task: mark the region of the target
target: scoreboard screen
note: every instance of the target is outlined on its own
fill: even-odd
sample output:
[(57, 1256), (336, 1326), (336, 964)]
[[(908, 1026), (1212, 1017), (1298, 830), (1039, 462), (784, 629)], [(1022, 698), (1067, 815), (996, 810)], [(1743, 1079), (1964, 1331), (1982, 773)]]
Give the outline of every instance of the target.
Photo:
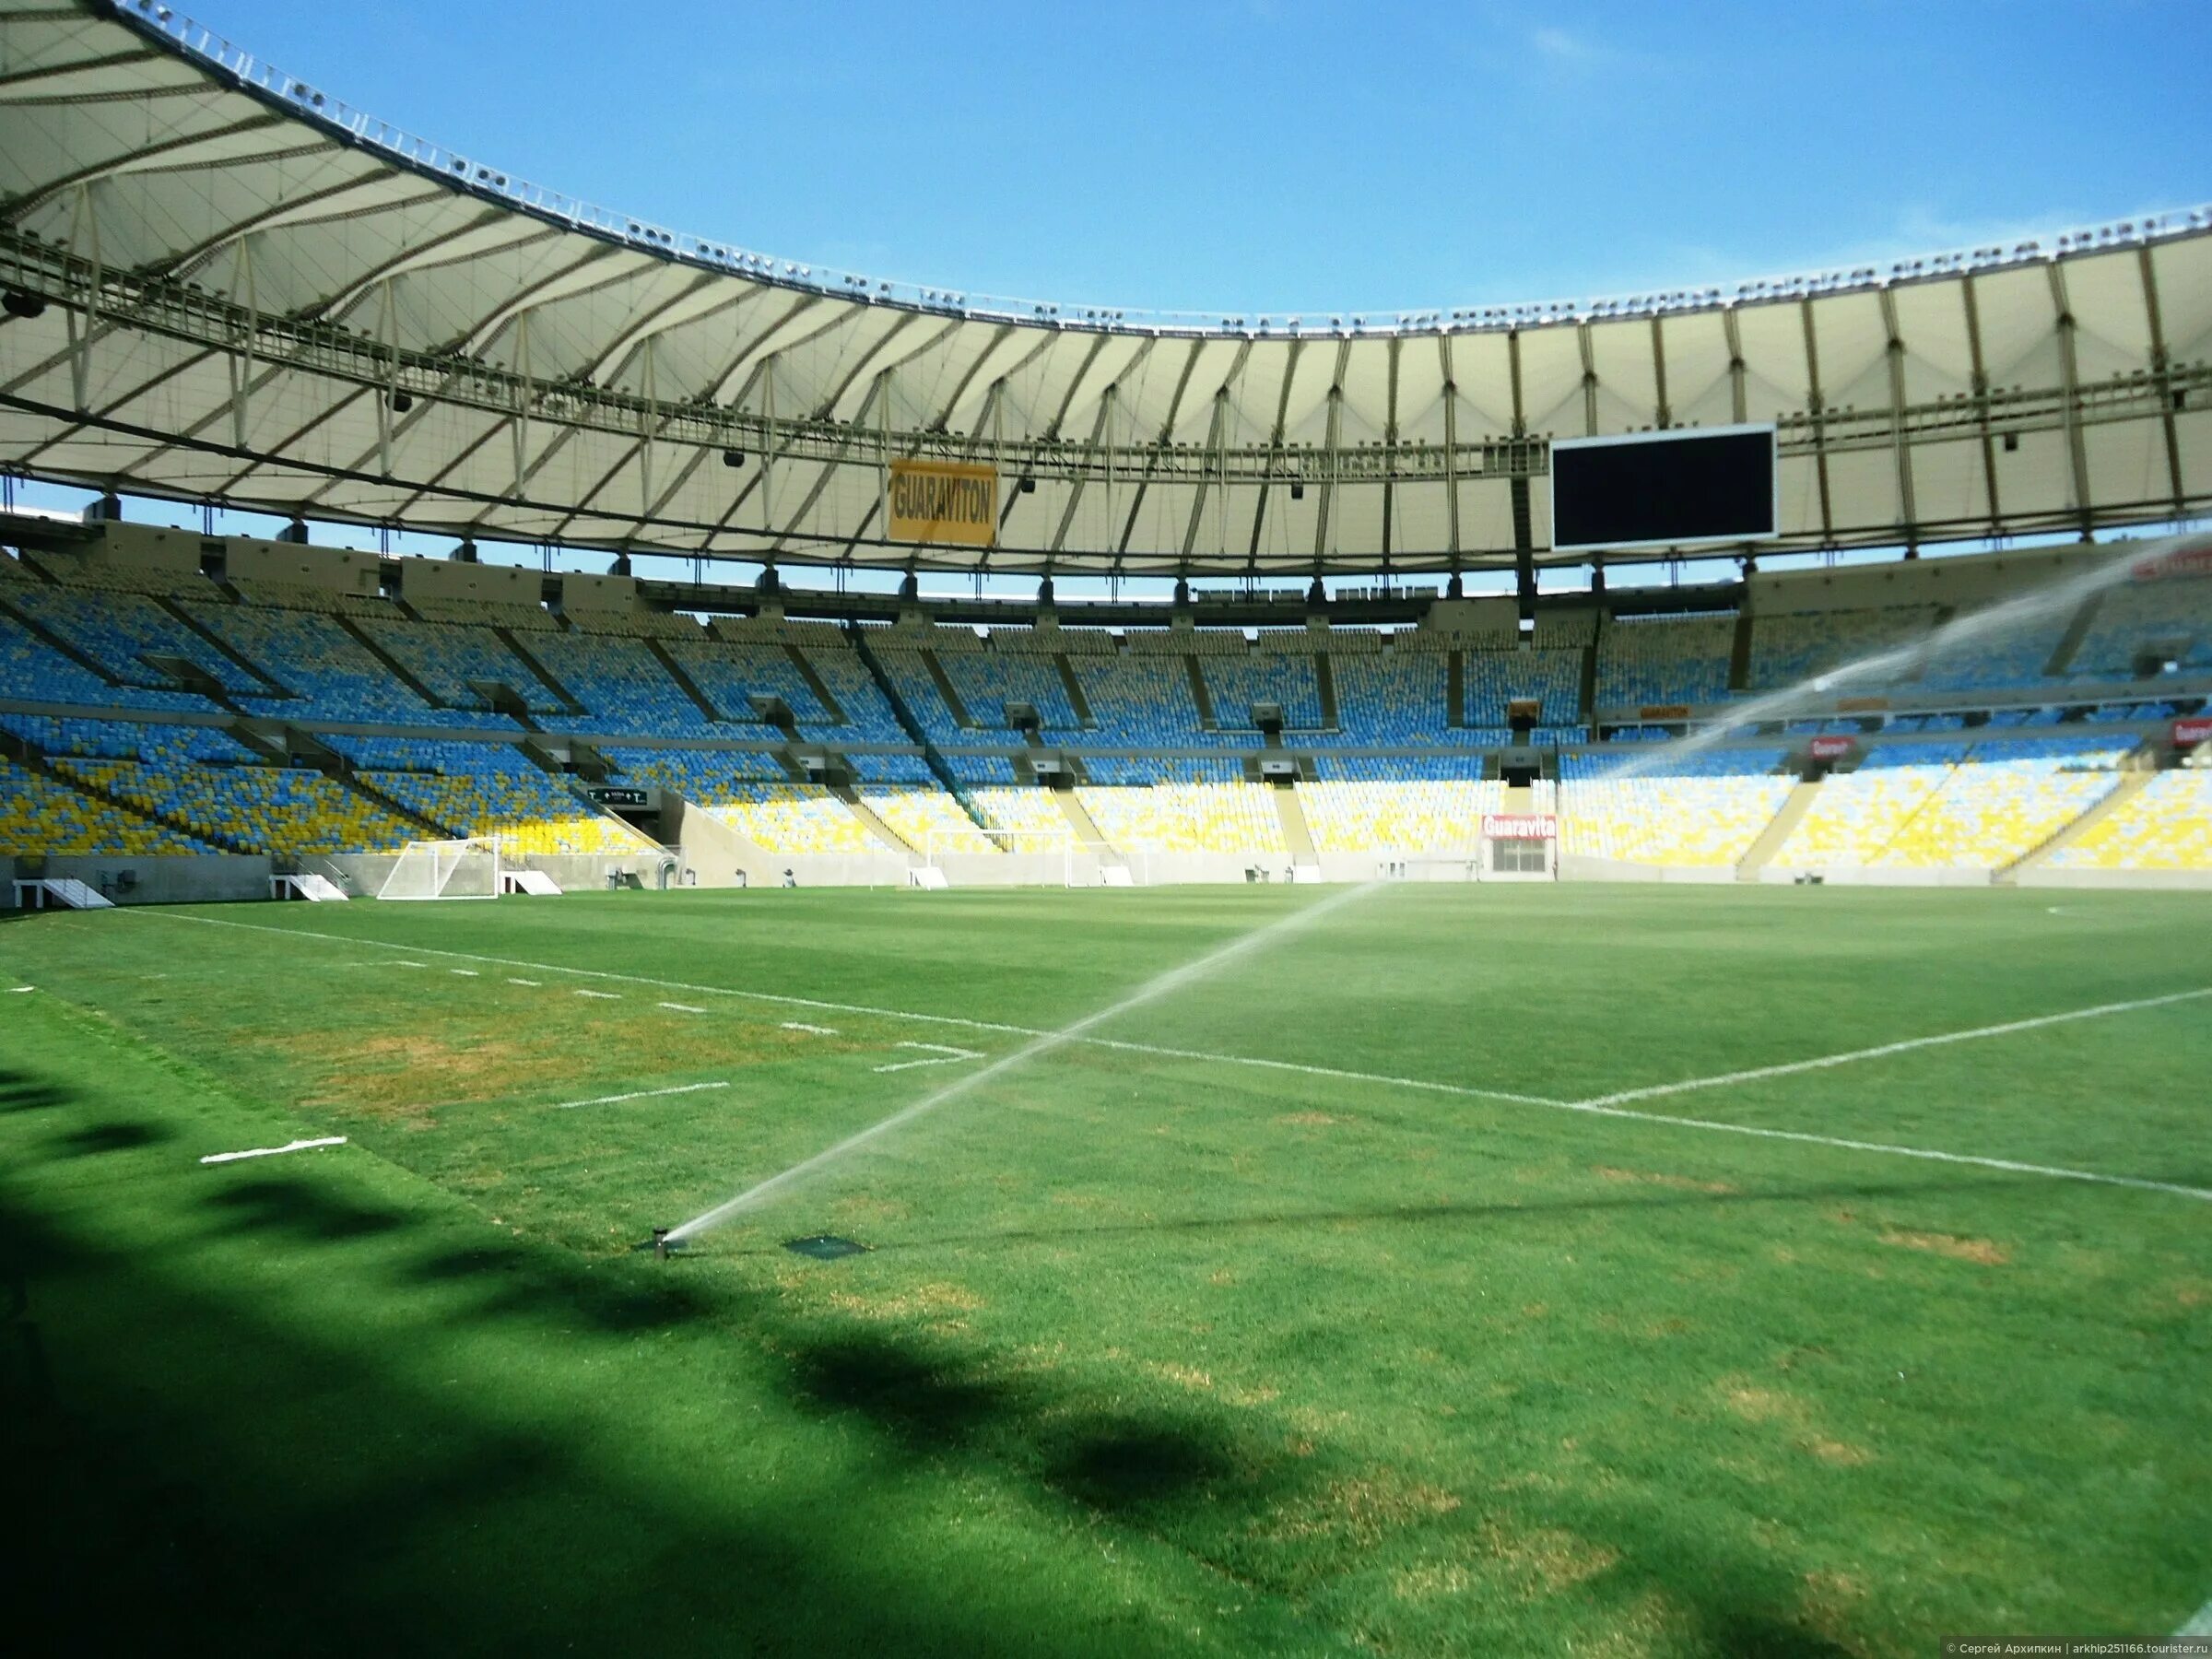
[(1764, 540), (1775, 535), (1777, 515), (1776, 433), (1771, 425), (1554, 441), (1549, 452), (1555, 550), (1599, 550)]

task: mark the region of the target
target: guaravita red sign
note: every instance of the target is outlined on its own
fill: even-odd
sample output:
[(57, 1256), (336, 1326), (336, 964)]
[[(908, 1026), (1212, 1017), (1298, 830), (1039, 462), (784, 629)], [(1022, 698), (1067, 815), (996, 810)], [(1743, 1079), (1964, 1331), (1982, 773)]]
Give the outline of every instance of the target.
[(1848, 755), (1853, 750), (1856, 741), (1853, 736), (1840, 735), (1816, 735), (1811, 741), (1809, 750), (1812, 759), (1823, 760), (1839, 759)]
[(2212, 739), (2212, 716), (2198, 716), (2177, 719), (2171, 724), (2171, 739), (2176, 747), (2188, 747)]
[(1484, 814), (1482, 820), (1482, 834), (1487, 838), (1496, 840), (1546, 840), (1557, 838), (1557, 816), (1547, 814)]

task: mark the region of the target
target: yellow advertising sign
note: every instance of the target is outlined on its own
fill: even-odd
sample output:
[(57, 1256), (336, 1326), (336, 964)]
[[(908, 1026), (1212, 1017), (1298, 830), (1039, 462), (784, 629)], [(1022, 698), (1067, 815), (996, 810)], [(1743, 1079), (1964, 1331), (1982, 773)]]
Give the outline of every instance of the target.
[(892, 461), (888, 479), (888, 536), (895, 541), (989, 547), (994, 544), (998, 508), (997, 470), (989, 465), (912, 459)]

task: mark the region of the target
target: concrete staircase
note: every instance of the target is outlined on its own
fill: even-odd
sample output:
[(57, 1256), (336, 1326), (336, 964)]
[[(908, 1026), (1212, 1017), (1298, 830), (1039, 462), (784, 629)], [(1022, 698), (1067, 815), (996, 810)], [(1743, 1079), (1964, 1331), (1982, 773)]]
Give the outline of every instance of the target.
[(1048, 793), (1056, 804), (1080, 843), (1103, 848), (1110, 844), (1073, 789), (1047, 789)]
[(1271, 785), (1271, 793), (1284, 838), (1294, 865), (1318, 866), (1318, 855), (1295, 783), (1281, 782)]
[(860, 798), (857, 790), (848, 785), (830, 786), (830, 793), (845, 805), (853, 817), (868, 830), (871, 836), (888, 850), (901, 856), (915, 856), (918, 851), (901, 837), (865, 803)]
[(1819, 782), (1802, 781), (1795, 784), (1775, 815), (1736, 865), (1735, 879), (1740, 882), (1757, 882), (1760, 870), (1774, 858), (1818, 796)]
[(2116, 788), (2033, 849), (1992, 874), (1994, 885), (2013, 885), (2021, 872), (2043, 865), (2052, 855), (2078, 841), (2086, 832), (2126, 805), (2158, 775), (2154, 768), (2125, 771)]

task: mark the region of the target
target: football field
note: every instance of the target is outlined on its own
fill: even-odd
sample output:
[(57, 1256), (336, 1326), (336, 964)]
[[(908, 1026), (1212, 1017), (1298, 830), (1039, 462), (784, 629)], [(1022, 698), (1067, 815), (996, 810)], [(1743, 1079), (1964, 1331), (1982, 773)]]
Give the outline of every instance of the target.
[[(233, 1649), (809, 1653), (1929, 1653), (1947, 1636), (2171, 1634), (2212, 1591), (2212, 894), (1436, 884), (1377, 888), (620, 894), (473, 903), (196, 907), (26, 917), (0, 924), (0, 1265), (8, 1303), (6, 1430), (35, 1618), (217, 1634)], [(670, 1260), (636, 1248), (656, 1227), (679, 1230)]]

